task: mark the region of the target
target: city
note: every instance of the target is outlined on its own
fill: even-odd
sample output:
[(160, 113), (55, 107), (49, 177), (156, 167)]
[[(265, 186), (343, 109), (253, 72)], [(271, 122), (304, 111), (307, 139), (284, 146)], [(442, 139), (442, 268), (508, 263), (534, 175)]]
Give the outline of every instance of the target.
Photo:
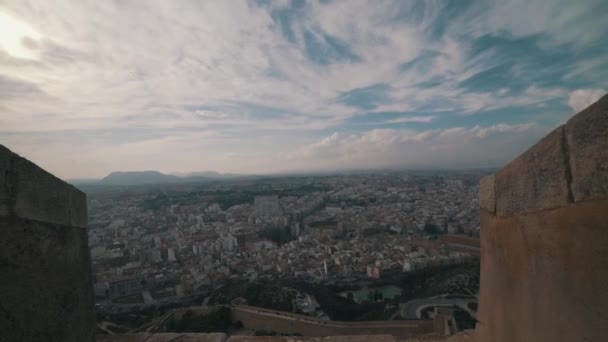
[[(333, 175), (279, 176), (196, 183), (140, 186), (134, 187), (89, 186), (89, 243), (93, 265), (99, 318), (112, 318), (112, 314), (142, 311), (150, 307), (175, 306), (221, 298), (216, 304), (229, 304), (235, 300), (253, 301), (229, 288), (240, 282), (288, 283), (295, 280), (319, 287), (345, 285), (356, 290), (338, 292), (353, 303), (383, 303), (381, 313), (372, 319), (400, 317), (419, 320), (415, 314), (401, 316), (399, 304), (402, 290), (398, 285), (400, 275), (479, 263), (479, 178), (488, 171), (445, 172), (393, 172)], [(269, 308), (301, 313), (325, 319), (359, 319), (331, 309), (327, 313), (314, 294), (287, 286), (287, 298), (257, 303)], [(464, 283), (434, 295), (461, 295), (473, 302), (478, 288), (479, 269), (463, 269)], [(366, 286), (382, 283), (380, 298)]]

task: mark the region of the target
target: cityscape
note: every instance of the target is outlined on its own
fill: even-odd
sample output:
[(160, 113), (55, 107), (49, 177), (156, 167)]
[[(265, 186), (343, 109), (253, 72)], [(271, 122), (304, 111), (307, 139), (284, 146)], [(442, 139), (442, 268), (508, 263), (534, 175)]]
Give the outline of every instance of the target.
[[(354, 174), (277, 176), (179, 184), (143, 185), (133, 188), (89, 185), (89, 244), (93, 266), (99, 318), (165, 306), (189, 305), (198, 300), (207, 303), (235, 283), (285, 283), (297, 281), (319, 287), (343, 285), (356, 291), (335, 292), (355, 303), (369, 302), (379, 304), (384, 312), (374, 319), (397, 317), (421, 319), (415, 315), (406, 316), (401, 310), (406, 302), (400, 302), (402, 288), (396, 285), (400, 276), (473, 265), (462, 272), (461, 284), (435, 295), (461, 295), (469, 299), (455, 298), (453, 302), (464, 305), (477, 301), (479, 249), (479, 178), (488, 171), (421, 172), (391, 171)], [(263, 306), (304, 314), (323, 319), (343, 318), (340, 313), (328, 314), (313, 293), (285, 285), (281, 290), (291, 289), (289, 303), (269, 301)], [(247, 303), (246, 294), (227, 293), (216, 304)], [(413, 300), (425, 299), (404, 297)]]

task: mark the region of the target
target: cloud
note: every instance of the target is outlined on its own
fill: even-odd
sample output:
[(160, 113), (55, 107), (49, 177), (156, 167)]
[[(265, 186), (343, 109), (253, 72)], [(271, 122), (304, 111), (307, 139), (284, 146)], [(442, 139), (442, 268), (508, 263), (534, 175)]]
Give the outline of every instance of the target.
[(12, 78), (7, 77), (0, 75), (0, 100), (7, 100), (13, 98), (25, 98), (38, 95), (44, 95), (44, 92), (38, 88), (35, 84), (30, 82)]
[(603, 22), (608, 19), (605, 4), (602, 0), (583, 0), (575, 3), (567, 0), (559, 0), (550, 2), (539, 0), (511, 0), (499, 2), (488, 11), (486, 15), (476, 17), (471, 26), (478, 35), (482, 33), (507, 34), (517, 37), (539, 35), (543, 36), (545, 46), (565, 45), (570, 44), (580, 47), (596, 42), (601, 36), (601, 30), (604, 26)]
[(579, 89), (570, 93), (568, 104), (576, 114), (598, 100), (608, 92), (604, 89)]
[(390, 120), (382, 122), (382, 124), (389, 124), (408, 123), (429, 123), (433, 121), (437, 117), (433, 116), (413, 116), (411, 117), (404, 117)]
[(312, 163), (322, 168), (329, 169), (350, 168), (349, 169), (377, 167), (404, 168), (426, 168), (430, 167), (453, 168), (469, 167), (473, 164), (480, 166), (493, 167), (501, 165), (519, 154), (545, 134), (546, 128), (533, 124), (510, 125), (500, 124), (486, 127), (475, 126), (471, 128), (455, 127), (444, 129), (421, 131), (386, 129), (375, 129), (358, 134), (346, 135), (335, 133), (320, 140), (283, 155), (284, 160)]
[[(512, 130), (544, 120), (547, 111), (566, 112), (583, 100), (567, 100), (578, 89), (606, 89), (605, 62), (597, 57), (608, 53), (603, 33), (608, 26), (600, 1), (555, 2), (510, 0), (498, 2), (388, 1), (230, 1), (128, 2), (7, 0), (0, 5), (0, 13), (21, 29), (3, 32), (0, 41), (0, 140), (11, 147), (52, 166), (51, 171), (61, 176), (96, 176), (128, 166), (162, 169), (165, 164), (188, 171), (206, 169), (240, 172), (269, 172), (285, 166), (277, 166), (278, 158), (319, 140), (318, 150), (365, 138), (372, 146), (393, 146), (404, 135), (418, 139), (467, 132), (471, 139), (488, 139), (498, 134), (506, 140), (528, 132)], [(463, 152), (462, 160), (471, 160), (466, 150), (459, 149), (452, 143), (454, 157)], [(83, 161), (78, 169), (57, 154)], [(559, 119), (536, 126), (549, 130)], [(337, 132), (338, 136), (323, 142), (328, 132)], [(343, 153), (346, 147), (333, 148), (331, 153)], [(156, 154), (145, 149), (163, 145)], [(431, 153), (439, 165), (444, 156)], [(365, 136), (361, 129), (379, 129)], [(355, 150), (345, 151), (354, 158), (360, 154)]]

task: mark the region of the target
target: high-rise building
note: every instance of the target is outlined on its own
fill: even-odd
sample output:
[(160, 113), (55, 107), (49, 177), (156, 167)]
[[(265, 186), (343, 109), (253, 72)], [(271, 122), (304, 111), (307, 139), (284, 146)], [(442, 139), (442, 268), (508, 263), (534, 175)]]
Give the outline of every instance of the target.
[(174, 248), (168, 248), (167, 252), (168, 254), (167, 260), (170, 262), (174, 262), (177, 261), (175, 255), (175, 253)]
[(238, 242), (236, 238), (236, 237), (231, 234), (227, 233), (226, 234), (222, 234), (220, 238), (221, 242), (222, 249), (225, 251), (231, 251), (238, 246)]

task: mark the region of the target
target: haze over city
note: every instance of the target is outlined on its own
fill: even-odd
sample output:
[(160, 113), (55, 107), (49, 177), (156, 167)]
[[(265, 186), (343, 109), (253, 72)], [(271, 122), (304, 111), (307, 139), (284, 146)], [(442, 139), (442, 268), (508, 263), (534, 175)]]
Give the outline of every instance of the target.
[(156, 170), (167, 173), (210, 170), (241, 173), (386, 168), (462, 168), (499, 166), (514, 158), (537, 140), (606, 93), (608, 76), (608, 10), (606, 1), (502, 1), (498, 2), (442, 1), (409, 2), (401, 1), (179, 1), (112, 2), (106, 1), (5, 1), (0, 6), (0, 140), (8, 147), (61, 178), (100, 178), (115, 170)]

